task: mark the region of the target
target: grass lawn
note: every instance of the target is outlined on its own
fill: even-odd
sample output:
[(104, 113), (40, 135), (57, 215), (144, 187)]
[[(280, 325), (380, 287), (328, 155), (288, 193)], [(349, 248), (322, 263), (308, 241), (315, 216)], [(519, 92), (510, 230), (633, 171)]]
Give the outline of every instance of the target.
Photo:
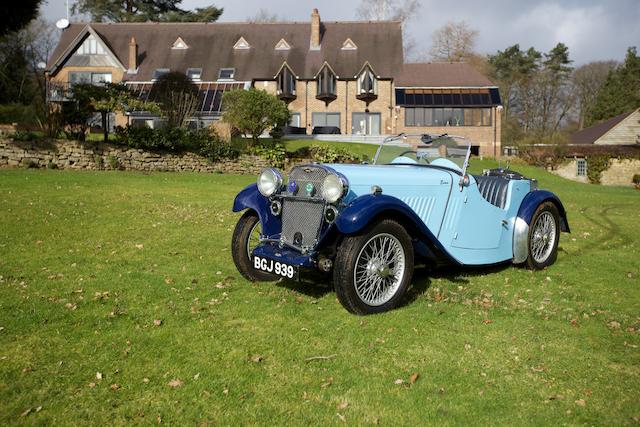
[[(176, 424), (348, 424), (635, 425), (640, 418), (640, 290), (639, 285), (640, 191), (573, 183), (532, 168), (523, 167), (519, 170), (539, 179), (541, 187), (557, 192), (566, 205), (573, 234), (561, 236), (558, 262), (546, 271), (533, 272), (509, 266), (482, 270), (434, 271), (418, 268), (405, 306), (387, 314), (365, 317), (350, 316), (339, 304), (331, 288), (324, 283), (247, 283), (235, 270), (229, 253), (231, 233), (238, 216), (230, 211), (234, 194), (255, 177), (205, 174), (0, 170), (0, 424), (72, 425), (138, 422)], [(331, 356), (325, 360), (305, 360), (315, 356)]]

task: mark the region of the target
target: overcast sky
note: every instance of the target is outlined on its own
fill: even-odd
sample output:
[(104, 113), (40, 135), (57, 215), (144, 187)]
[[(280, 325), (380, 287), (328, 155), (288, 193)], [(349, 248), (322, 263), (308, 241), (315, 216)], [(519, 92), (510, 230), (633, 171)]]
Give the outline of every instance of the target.
[[(415, 41), (417, 51), (428, 51), (431, 45), (431, 33), (448, 21), (465, 20), (470, 26), (478, 31), (477, 50), (482, 53), (493, 53), (518, 42), (524, 49), (532, 46), (539, 50), (547, 51), (560, 41), (569, 46), (571, 57), (577, 65), (596, 60), (622, 60), (628, 46), (640, 46), (640, 0), (569, 0), (561, 1), (457, 0), (453, 2), (441, 0), (421, 0), (421, 6), (415, 18), (407, 25), (407, 30)], [(271, 0), (184, 0), (181, 7), (188, 9), (214, 4), (225, 9), (220, 21), (242, 21), (254, 15), (258, 9), (265, 8), (290, 21), (309, 21), (312, 8), (317, 7), (323, 21), (356, 20), (356, 9), (362, 0)], [(45, 17), (52, 21), (65, 16), (65, 0), (47, 0), (42, 10)]]

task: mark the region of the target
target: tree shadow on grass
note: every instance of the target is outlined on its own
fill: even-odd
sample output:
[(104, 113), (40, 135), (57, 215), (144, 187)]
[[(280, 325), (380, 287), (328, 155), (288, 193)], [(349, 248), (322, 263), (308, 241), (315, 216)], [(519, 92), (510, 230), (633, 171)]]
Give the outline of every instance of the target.
[[(421, 265), (414, 269), (412, 282), (407, 291), (407, 293), (401, 306), (407, 305), (414, 301), (427, 292), (432, 285), (434, 279), (445, 279), (451, 282), (463, 285), (468, 284), (471, 278), (477, 276), (482, 276), (501, 272), (513, 265), (509, 262), (504, 263), (479, 267), (457, 267), (451, 266), (433, 267)], [(324, 274), (313, 272), (301, 272), (301, 281), (285, 280), (281, 280), (275, 285), (314, 298), (320, 298), (335, 291), (334, 290), (331, 274)]]
[(402, 305), (407, 305), (418, 299), (420, 296), (425, 294), (432, 285), (434, 279), (444, 279), (457, 284), (465, 285), (470, 283), (470, 278), (492, 274), (500, 273), (513, 265), (509, 262), (506, 262), (487, 266), (467, 266), (463, 267), (457, 266), (442, 266), (436, 267), (423, 265), (415, 268), (411, 285), (408, 290)]

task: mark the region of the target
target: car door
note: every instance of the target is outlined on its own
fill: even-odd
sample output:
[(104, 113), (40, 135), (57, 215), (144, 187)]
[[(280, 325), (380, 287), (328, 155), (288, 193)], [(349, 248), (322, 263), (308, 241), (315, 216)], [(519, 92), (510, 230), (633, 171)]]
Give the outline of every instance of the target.
[(454, 185), (451, 194), (439, 236), (439, 240), (444, 244), (455, 248), (472, 249), (494, 249), (499, 247), (503, 233), (509, 229), (506, 219), (506, 211), (486, 201), (480, 193), (474, 178), (470, 177), (471, 183), (467, 186)]

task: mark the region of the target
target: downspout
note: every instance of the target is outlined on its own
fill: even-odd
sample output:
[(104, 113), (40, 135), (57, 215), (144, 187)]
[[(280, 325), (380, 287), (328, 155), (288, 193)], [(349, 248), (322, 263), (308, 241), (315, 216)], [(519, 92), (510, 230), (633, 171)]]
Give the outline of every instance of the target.
[(305, 135), (310, 135), (307, 133), (307, 129), (311, 128), (311, 126), (309, 126), (309, 110), (308, 106), (309, 94), (309, 80), (305, 80), (304, 83), (304, 131)]
[(345, 131), (345, 135), (349, 127), (348, 124), (348, 80), (345, 80)]

